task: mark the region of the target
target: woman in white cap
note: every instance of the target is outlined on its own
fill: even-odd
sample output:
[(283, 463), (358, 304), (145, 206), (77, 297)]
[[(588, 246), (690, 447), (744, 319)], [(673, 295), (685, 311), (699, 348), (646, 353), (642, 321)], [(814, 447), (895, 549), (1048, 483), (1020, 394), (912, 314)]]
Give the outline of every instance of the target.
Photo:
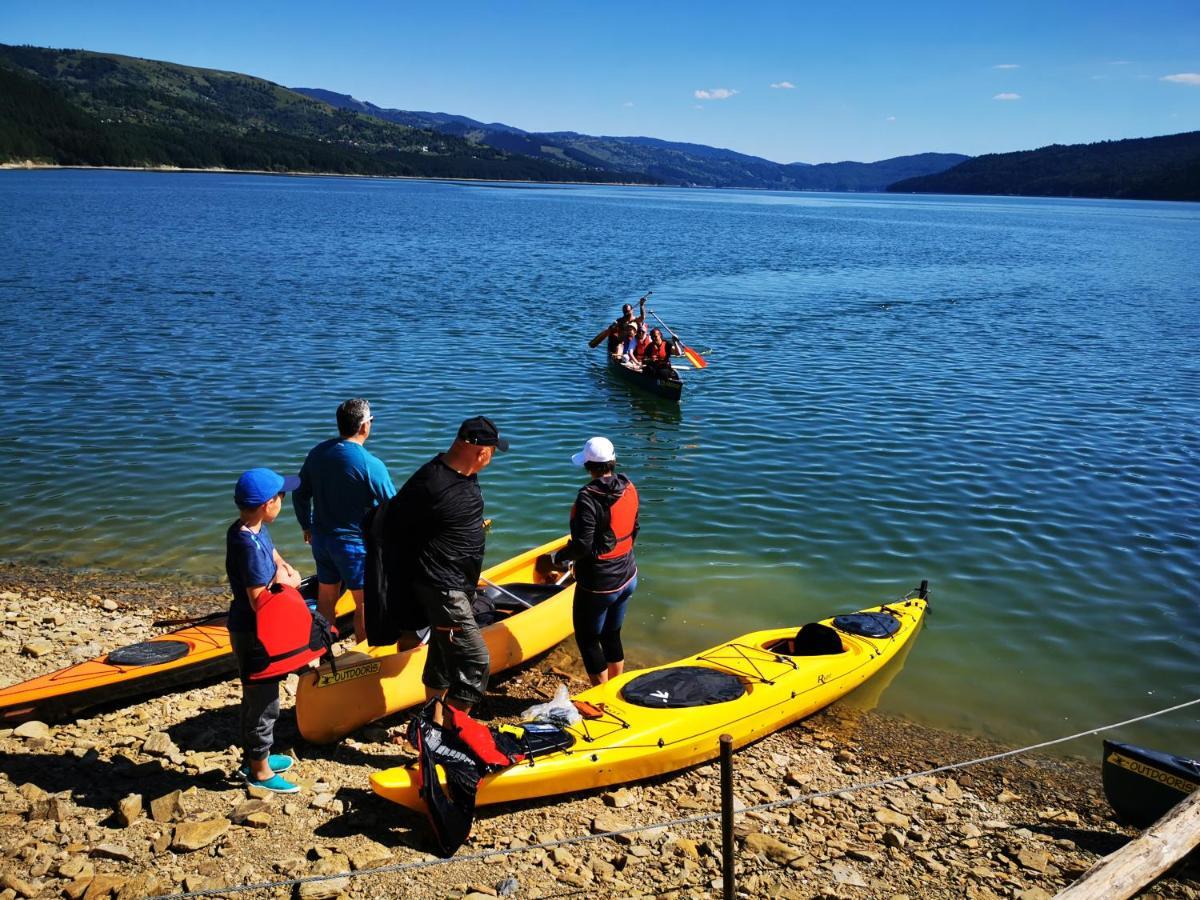
[(603, 437), (593, 437), (586, 442), (582, 450), (571, 457), (573, 464), (586, 468), (592, 479), (578, 493), (570, 518), (571, 539), (548, 560), (554, 568), (560, 568), (570, 561), (575, 561), (576, 586), (573, 612), (575, 633), (586, 671), (593, 684), (599, 684), (622, 673), (624, 660), (621, 633), (627, 602), (637, 586), (637, 571), (634, 548), (638, 531), (638, 492), (626, 475), (615, 473), (616, 455), (612, 442)]

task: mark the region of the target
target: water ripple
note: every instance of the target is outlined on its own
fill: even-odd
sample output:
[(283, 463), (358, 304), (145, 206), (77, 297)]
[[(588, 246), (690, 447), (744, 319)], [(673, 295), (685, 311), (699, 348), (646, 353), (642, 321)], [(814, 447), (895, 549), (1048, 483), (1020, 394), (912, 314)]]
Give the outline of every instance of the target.
[[(1200, 578), (1200, 335), (1194, 258), (1200, 211), (1195, 205), (554, 187), (513, 190), (414, 182), (69, 172), (0, 174), (0, 325), (27, 354), (0, 372), (0, 557), (220, 577), (233, 478), (252, 464), (295, 470), (309, 447), (332, 431), (334, 406), (349, 395), (370, 396), (378, 418), (371, 446), (399, 481), (447, 444), (460, 418), (489, 413), (514, 443), (483, 475), (495, 560), (562, 531), (581, 474), (567, 460), (588, 435), (608, 434), (642, 493), (641, 587), (628, 616), (627, 649), (640, 662), (672, 659), (747, 628), (797, 622), (889, 598), (930, 578), (935, 612), (905, 670), (882, 698), (889, 710), (1015, 740), (1052, 735), (1200, 695), (1194, 589)], [(677, 407), (637, 393), (613, 378), (584, 344), (627, 301), (653, 288), (652, 307), (712, 362), (707, 371), (684, 370), (685, 401)], [(1195, 716), (1142, 726), (1122, 736), (1185, 749)], [(308, 565), (295, 525), (287, 515), (274, 529), (283, 554)]]

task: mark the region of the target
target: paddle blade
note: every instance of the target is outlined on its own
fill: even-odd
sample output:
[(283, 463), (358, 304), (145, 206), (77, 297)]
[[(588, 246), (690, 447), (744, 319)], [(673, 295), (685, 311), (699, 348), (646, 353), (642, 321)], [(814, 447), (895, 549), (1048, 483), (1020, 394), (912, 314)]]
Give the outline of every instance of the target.
[(708, 364), (706, 360), (698, 353), (684, 344), (681, 348), (685, 356), (694, 367), (698, 369), (706, 368)]

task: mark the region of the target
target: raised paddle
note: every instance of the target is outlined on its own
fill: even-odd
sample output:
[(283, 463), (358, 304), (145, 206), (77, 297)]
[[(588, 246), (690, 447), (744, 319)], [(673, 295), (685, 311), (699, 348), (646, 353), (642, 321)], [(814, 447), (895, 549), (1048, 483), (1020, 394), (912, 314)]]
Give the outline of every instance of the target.
[(698, 369), (706, 368), (708, 364), (706, 360), (698, 353), (684, 344), (679, 338), (670, 328), (653, 310), (649, 310), (650, 314), (668, 331), (678, 344), (684, 355), (693, 366)]
[[(611, 324), (589, 341), (589, 347), (594, 349), (600, 345), (611, 333), (613, 327)], [(650, 290), (647, 294), (640, 298), (638, 302), (639, 306), (653, 294)]]

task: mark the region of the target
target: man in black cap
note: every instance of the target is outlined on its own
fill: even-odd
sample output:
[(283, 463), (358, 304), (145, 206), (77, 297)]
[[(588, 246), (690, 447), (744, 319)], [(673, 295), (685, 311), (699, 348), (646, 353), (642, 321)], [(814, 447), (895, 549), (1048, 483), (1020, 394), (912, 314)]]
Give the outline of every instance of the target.
[[(421, 607), (431, 627), (429, 649), (423, 676), (427, 697), (439, 696), (456, 708), (468, 712), (484, 696), (490, 670), (490, 658), (472, 611), (485, 549), (483, 522), (484, 502), (476, 474), (490, 463), (495, 451), (505, 452), (509, 447), (490, 419), (480, 416), (464, 420), (451, 447), (416, 470), (388, 505), (383, 531), (385, 550), (398, 560), (413, 601)], [(441, 707), (434, 714), (440, 725)]]

